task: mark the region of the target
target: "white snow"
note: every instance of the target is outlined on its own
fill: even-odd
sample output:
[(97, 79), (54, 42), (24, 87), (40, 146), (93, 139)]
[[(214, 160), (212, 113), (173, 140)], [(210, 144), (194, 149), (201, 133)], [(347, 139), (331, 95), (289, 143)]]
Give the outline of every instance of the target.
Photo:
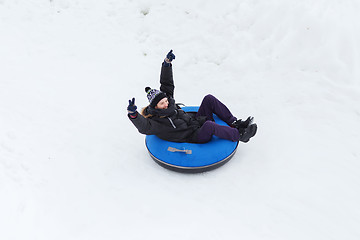
[[(5, 240), (46, 240), (189, 239), (270, 239), (283, 240), (360, 239), (360, 103), (360, 2), (356, 0), (319, 0), (315, 1), (271, 0), (214, 1), (196, 0), (123, 0), (0, 0), (0, 239)], [(191, 105), (199, 105), (204, 95), (211, 93), (224, 102), (238, 118), (254, 116), (259, 128), (257, 135), (248, 144), (241, 144), (232, 160), (215, 171), (192, 175), (175, 173), (158, 166), (149, 156), (144, 145), (144, 136), (139, 134), (127, 117), (128, 99), (135, 97), (139, 108), (147, 105), (144, 88), (148, 86), (159, 88), (160, 63), (171, 48), (175, 52), (174, 72), (176, 101)]]

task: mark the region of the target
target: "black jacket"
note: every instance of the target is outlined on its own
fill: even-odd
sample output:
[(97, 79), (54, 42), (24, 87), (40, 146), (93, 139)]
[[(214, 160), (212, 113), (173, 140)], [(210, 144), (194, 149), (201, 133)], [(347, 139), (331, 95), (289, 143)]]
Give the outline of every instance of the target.
[(205, 117), (195, 117), (195, 113), (185, 113), (179, 106), (175, 104), (174, 95), (174, 86), (172, 70), (172, 66), (165, 68), (162, 64), (160, 79), (160, 90), (167, 95), (169, 102), (168, 109), (162, 110), (154, 109), (149, 106), (142, 111), (142, 115), (138, 114), (136, 118), (128, 117), (138, 130), (140, 133), (148, 135), (155, 135), (164, 140), (176, 142), (196, 142), (197, 131), (205, 121)]

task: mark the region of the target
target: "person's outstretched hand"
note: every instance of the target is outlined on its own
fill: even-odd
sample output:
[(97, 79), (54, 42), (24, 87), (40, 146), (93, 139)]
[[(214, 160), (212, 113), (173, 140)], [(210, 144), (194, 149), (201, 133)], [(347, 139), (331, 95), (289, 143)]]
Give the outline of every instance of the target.
[(132, 98), (132, 100), (129, 100), (129, 106), (128, 104), (127, 110), (130, 116), (135, 117), (137, 116), (137, 106), (135, 104), (135, 98)]
[(173, 54), (173, 50), (169, 50), (171, 51), (167, 54), (166, 59), (168, 59), (169, 63), (170, 62), (175, 59), (175, 55)]
[(164, 60), (164, 66), (168, 67), (169, 65), (170, 67), (171, 62), (175, 59), (175, 55), (173, 54), (173, 50), (169, 50), (171, 51), (167, 54), (165, 59)]

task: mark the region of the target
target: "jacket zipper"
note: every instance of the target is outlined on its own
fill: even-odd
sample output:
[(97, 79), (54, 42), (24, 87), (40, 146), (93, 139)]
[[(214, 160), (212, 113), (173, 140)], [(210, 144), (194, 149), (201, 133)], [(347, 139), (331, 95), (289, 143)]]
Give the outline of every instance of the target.
[(173, 127), (173, 128), (177, 128), (176, 127), (171, 119), (171, 118), (168, 117), (168, 118), (170, 122)]

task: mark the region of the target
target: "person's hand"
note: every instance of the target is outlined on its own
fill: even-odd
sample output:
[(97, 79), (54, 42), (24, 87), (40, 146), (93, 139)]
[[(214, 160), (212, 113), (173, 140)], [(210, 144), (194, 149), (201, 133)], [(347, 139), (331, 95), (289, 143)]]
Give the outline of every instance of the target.
[(137, 112), (137, 106), (135, 104), (135, 98), (132, 98), (132, 100), (129, 100), (129, 104), (127, 108), (127, 110), (129, 114), (129, 115), (134, 116), (136, 116)]
[(175, 54), (174, 56), (173, 51), (172, 49), (167, 55), (165, 59), (165, 61), (166, 59), (168, 63), (173, 62), (171, 61), (175, 59)]
[(165, 59), (164, 60), (164, 66), (166, 66), (166, 67), (170, 66), (170, 65), (172, 61), (173, 60), (175, 59), (175, 55), (173, 54), (173, 50), (169, 50), (171, 51), (167, 54)]

